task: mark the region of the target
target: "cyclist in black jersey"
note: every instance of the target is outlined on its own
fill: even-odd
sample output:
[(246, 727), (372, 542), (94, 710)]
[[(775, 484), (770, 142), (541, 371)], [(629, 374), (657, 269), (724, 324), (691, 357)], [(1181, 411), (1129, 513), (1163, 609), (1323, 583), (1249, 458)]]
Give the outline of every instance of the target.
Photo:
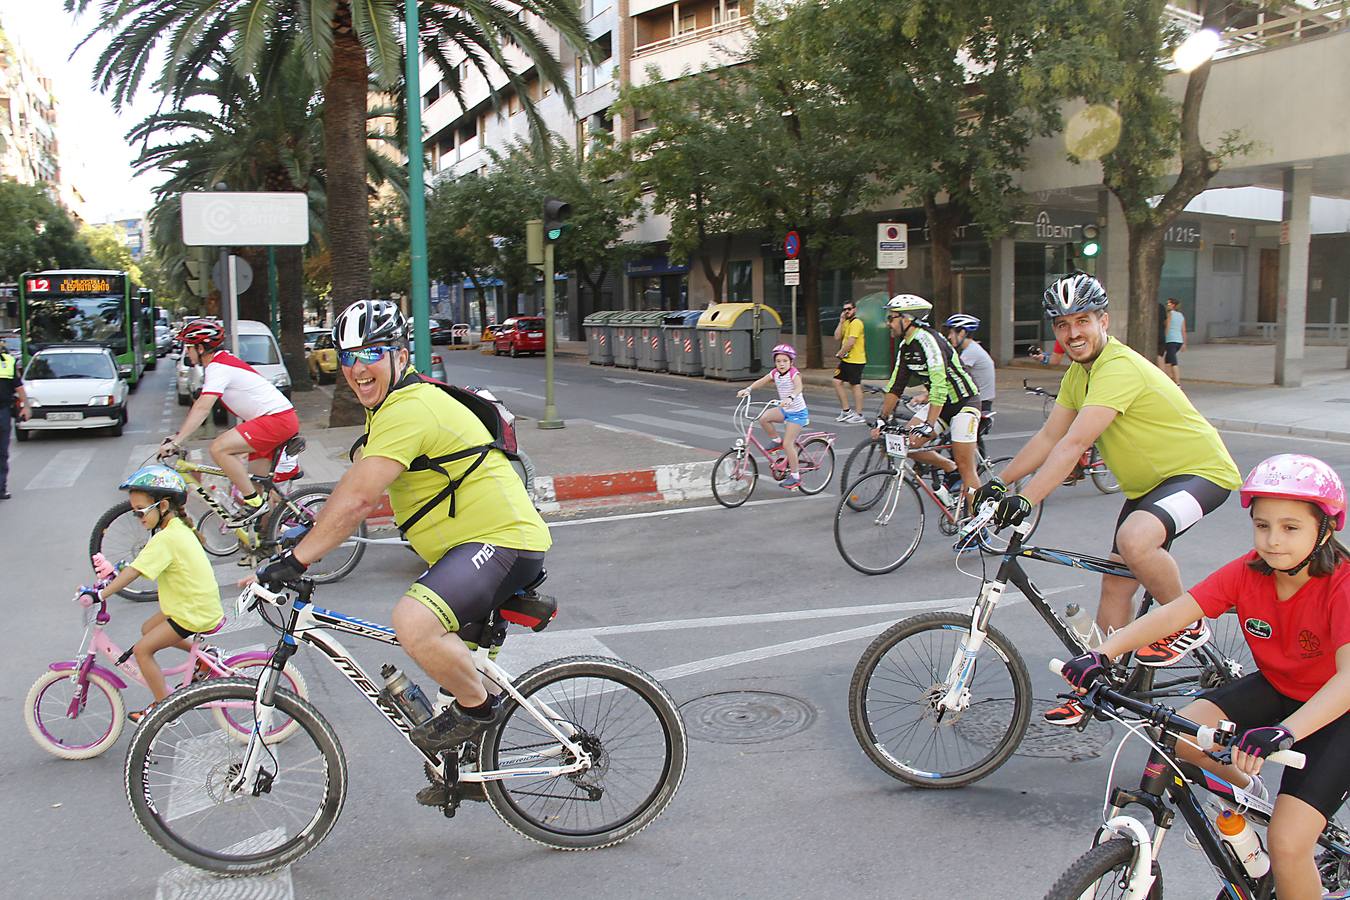
[(927, 321), (933, 305), (924, 298), (911, 294), (898, 294), (886, 303), (887, 322), (893, 336), (900, 340), (896, 362), (873, 434), (878, 437), (911, 380), (918, 381), (926, 392), (926, 408), (921, 407), (912, 424), (917, 428), (910, 435), (911, 447), (921, 447), (933, 438), (941, 421), (950, 429), (954, 462), (932, 451), (911, 454), (916, 461), (940, 468), (946, 473), (949, 491), (960, 480), (963, 484), (963, 497), (967, 498), (979, 485), (976, 467), (976, 452), (980, 414), (977, 398), (978, 388), (949, 343)]

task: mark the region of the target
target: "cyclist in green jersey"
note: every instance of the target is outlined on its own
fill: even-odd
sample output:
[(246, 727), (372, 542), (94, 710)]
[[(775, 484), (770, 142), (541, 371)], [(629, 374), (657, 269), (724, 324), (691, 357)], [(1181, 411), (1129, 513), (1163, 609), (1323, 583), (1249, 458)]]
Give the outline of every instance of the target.
[[(402, 647), (454, 702), (409, 735), (419, 747), (433, 753), (463, 745), (502, 717), (502, 702), (486, 689), (459, 630), (482, 621), (519, 590), (538, 579), (551, 537), (506, 455), (490, 447), (493, 437), (477, 415), (433, 382), (423, 380), (410, 368), (404, 316), (391, 301), (370, 300), (351, 304), (339, 317), (332, 331), (344, 377), (367, 413), (364, 445), (322, 509), (309, 533), (294, 547), (260, 567), (257, 576), (264, 584), (295, 583), (312, 563), (347, 539), (380, 505), (386, 492), (400, 528), (429, 568), (402, 593), (391, 619)], [(432, 787), (418, 794), (419, 801), (434, 806), (443, 801)]]
[[(1183, 587), (1178, 566), (1168, 551), (1173, 540), (1225, 501), (1242, 479), (1218, 432), (1192, 405), (1184, 393), (1149, 361), (1109, 335), (1108, 297), (1098, 279), (1077, 271), (1054, 282), (1044, 293), (1043, 306), (1070, 361), (1053, 410), (1041, 429), (1000, 473), (977, 492), (976, 503), (997, 499), (996, 526), (1017, 525), (1071, 473), (1081, 455), (1095, 443), (1126, 497), (1117, 522), (1111, 558), (1125, 561), (1138, 580), (1104, 575), (1096, 621), (1103, 633), (1126, 626), (1133, 617), (1133, 596), (1140, 583), (1162, 604), (1181, 596)], [(1139, 652), (1138, 659), (1145, 664), (1167, 666), (1211, 637), (1203, 620)], [(1082, 707), (1071, 701), (1046, 713), (1048, 722), (1075, 725), (1083, 716)], [(1020, 494), (1008, 494), (1005, 485), (1034, 473)]]

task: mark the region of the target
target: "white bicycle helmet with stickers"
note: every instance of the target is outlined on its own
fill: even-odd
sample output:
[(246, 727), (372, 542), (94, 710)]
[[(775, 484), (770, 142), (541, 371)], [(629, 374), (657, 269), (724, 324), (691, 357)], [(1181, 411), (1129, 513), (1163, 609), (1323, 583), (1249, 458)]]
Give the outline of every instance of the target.
[(406, 319), (397, 305), (387, 300), (372, 299), (356, 301), (344, 309), (335, 322), (332, 334), (337, 350), (353, 350), (376, 344), (399, 344), (405, 339), (407, 331)]
[(905, 314), (918, 321), (925, 321), (933, 309), (932, 303), (915, 294), (902, 293), (891, 297), (887, 302), (885, 308), (888, 312), (896, 312)]

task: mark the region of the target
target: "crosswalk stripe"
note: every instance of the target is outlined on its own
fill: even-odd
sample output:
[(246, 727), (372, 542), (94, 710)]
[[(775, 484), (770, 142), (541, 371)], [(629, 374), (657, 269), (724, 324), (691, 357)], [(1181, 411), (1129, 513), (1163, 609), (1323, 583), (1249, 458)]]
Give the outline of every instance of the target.
[(717, 422), (729, 427), (732, 416), (724, 412), (716, 412), (707, 410), (691, 408), (672, 409), (672, 412), (678, 415), (699, 418)]
[(59, 450), (28, 484), (25, 489), (29, 490), (42, 489), (56, 489), (72, 487), (79, 479), (96, 454), (95, 449)]
[(722, 428), (714, 428), (691, 422), (678, 421), (645, 414), (620, 414), (613, 418), (625, 421), (658, 428), (668, 432), (679, 434), (694, 434), (717, 439), (724, 439), (732, 435), (732, 431), (728, 424)]

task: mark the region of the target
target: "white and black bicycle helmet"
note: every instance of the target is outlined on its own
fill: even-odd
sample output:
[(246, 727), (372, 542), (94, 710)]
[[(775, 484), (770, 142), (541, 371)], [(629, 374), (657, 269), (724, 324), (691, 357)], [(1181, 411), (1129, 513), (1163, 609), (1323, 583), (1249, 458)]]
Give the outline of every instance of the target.
[(953, 330), (963, 330), (968, 334), (974, 334), (979, 328), (981, 324), (981, 320), (974, 316), (962, 313), (957, 313), (948, 317), (944, 324), (945, 328)]
[(1101, 283), (1095, 277), (1079, 271), (1058, 279), (1047, 288), (1043, 296), (1043, 307), (1048, 318), (1053, 318), (1082, 312), (1104, 310), (1108, 307), (1108, 295)]
[(902, 293), (891, 297), (886, 303), (885, 308), (887, 312), (896, 312), (905, 314), (918, 321), (926, 321), (932, 310), (932, 303), (915, 294)]
[(376, 344), (399, 344), (405, 339), (407, 332), (406, 318), (396, 304), (386, 300), (373, 299), (356, 301), (344, 309), (335, 322), (332, 334), (337, 350), (353, 350)]

